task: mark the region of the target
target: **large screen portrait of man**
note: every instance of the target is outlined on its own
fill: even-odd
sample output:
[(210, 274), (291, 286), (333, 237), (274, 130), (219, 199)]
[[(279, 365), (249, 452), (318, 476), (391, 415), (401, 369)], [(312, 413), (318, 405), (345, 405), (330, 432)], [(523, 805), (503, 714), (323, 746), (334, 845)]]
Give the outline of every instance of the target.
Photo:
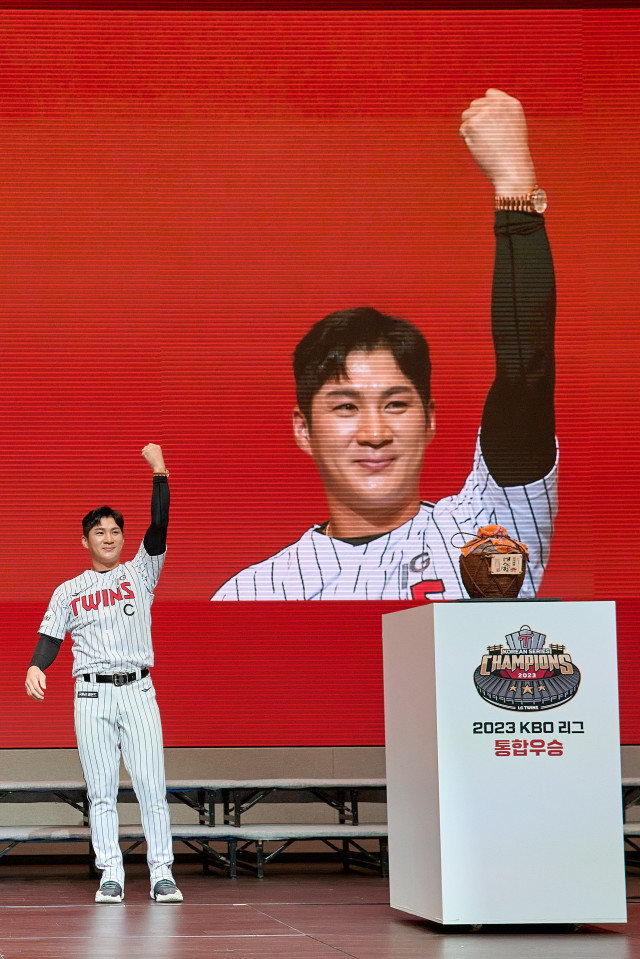
[(495, 376), (486, 399), (472, 469), (460, 492), (433, 503), (422, 501), (419, 485), (424, 456), (435, 433), (435, 407), (430, 388), (431, 368), (427, 341), (411, 323), (367, 307), (342, 310), (324, 317), (297, 343), (293, 363), (297, 400), (292, 419), (295, 443), (314, 460), (325, 491), (329, 516), (270, 558), (240, 571), (216, 591), (213, 600), (338, 600), (457, 599), (465, 596), (458, 564), (460, 542), (482, 525), (499, 524), (530, 549), (527, 573), (520, 597), (535, 597), (548, 557), (557, 505), (557, 458), (554, 411), (554, 351), (555, 279), (543, 215), (547, 197), (538, 185), (528, 142), (526, 121), (520, 102), (501, 91), (490, 89), (463, 112), (460, 132), (479, 167), (492, 183), (496, 194), (494, 268), (491, 307), (492, 334), (495, 353)]

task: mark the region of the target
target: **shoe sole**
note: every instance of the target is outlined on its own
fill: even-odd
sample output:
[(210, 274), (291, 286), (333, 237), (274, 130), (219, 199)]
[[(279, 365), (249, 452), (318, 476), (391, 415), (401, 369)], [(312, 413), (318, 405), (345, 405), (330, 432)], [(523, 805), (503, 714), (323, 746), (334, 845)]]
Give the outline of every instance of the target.
[(114, 896), (103, 896), (99, 893), (96, 893), (95, 900), (96, 903), (106, 904), (113, 903), (118, 903), (122, 902), (124, 897), (123, 895), (118, 897)]
[(183, 901), (183, 897), (181, 893), (172, 893), (172, 894), (156, 896), (151, 891), (150, 896), (155, 902), (161, 903), (178, 903)]

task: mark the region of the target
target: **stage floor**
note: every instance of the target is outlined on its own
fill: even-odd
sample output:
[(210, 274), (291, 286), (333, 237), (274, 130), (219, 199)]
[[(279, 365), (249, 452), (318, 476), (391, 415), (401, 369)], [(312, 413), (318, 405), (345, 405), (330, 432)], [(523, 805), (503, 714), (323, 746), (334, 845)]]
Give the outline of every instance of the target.
[(201, 873), (197, 865), (177, 863), (175, 874), (186, 900), (180, 905), (159, 905), (151, 901), (143, 864), (129, 866), (125, 901), (118, 905), (94, 905), (96, 882), (88, 877), (85, 865), (71, 864), (62, 867), (13, 866), (8, 858), (0, 869), (0, 955), (6, 959), (90, 959), (192, 959), (226, 957), (233, 959), (343, 959), (593, 959), (640, 959), (640, 875), (628, 876), (629, 920), (627, 925), (589, 926), (578, 929), (527, 927), (484, 927), (477, 931), (442, 929), (389, 909), (387, 882), (379, 877), (356, 874), (344, 875), (333, 865), (272, 864), (267, 879), (242, 878), (235, 881)]

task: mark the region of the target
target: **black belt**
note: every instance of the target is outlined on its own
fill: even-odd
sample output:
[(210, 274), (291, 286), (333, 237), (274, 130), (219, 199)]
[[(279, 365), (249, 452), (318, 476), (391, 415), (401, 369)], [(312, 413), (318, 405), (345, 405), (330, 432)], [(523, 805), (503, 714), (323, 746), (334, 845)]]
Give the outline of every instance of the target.
[[(102, 675), (96, 674), (95, 681), (99, 683), (113, 683), (114, 686), (123, 686), (135, 681), (146, 677), (149, 673), (149, 669), (145, 668), (140, 671), (140, 677), (137, 672), (128, 673), (124, 672), (116, 672), (111, 675)], [(91, 674), (84, 674), (83, 679), (88, 682), (92, 682)]]

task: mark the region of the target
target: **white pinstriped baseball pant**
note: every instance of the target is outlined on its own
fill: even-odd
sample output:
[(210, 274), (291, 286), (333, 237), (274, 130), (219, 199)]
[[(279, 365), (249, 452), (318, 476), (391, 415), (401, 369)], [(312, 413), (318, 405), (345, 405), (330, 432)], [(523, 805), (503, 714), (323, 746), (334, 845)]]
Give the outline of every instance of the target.
[(118, 837), (117, 799), (120, 759), (120, 750), (140, 806), (142, 827), (147, 843), (147, 858), (152, 888), (159, 879), (171, 879), (173, 857), (169, 810), (166, 795), (162, 732), (159, 710), (151, 677), (146, 677), (119, 688), (110, 683), (85, 682), (82, 678), (76, 680), (74, 702), (75, 729), (80, 759), (85, 777), (90, 805), (90, 821), (92, 841), (96, 855), (96, 868), (102, 872), (101, 882), (116, 881), (124, 888), (124, 865)]

